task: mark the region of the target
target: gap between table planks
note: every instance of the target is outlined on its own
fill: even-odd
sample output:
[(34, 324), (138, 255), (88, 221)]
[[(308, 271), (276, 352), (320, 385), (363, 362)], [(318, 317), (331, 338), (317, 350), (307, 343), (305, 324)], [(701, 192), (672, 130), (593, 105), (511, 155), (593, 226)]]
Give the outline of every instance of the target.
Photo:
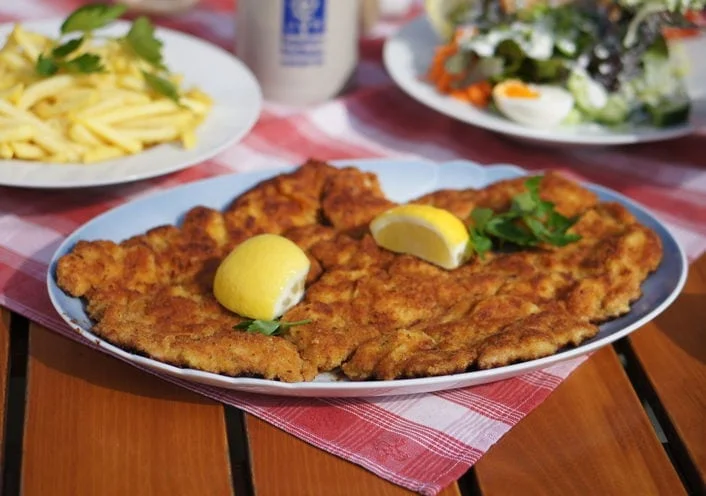
[(706, 493), (706, 254), (691, 266), (687, 283), (680, 297), (660, 317), (629, 337), (628, 341), (635, 358), (635, 370), (643, 380), (640, 384), (646, 388), (645, 395), (652, 399), (664, 421), (666, 433), (674, 450), (675, 457), (684, 470), (690, 488), (695, 494)]
[[(27, 382), (27, 398), (22, 475), (22, 492), (23, 496), (94, 494), (109, 495), (138, 494), (220, 495), (233, 494), (223, 409), (220, 404), (160, 380), (131, 366), (35, 325), (31, 325)], [(320, 456), (327, 473), (343, 476), (344, 488), (362, 488), (365, 492), (329, 493), (321, 478), (300, 479), (286, 491), (276, 494), (365, 494), (391, 496), (411, 493), (376, 476), (355, 465), (305, 445), (299, 449), (310, 459), (312, 450), (320, 452), (313, 459), (321, 467)], [(277, 447), (296, 439), (272, 427), (259, 430)], [(271, 446), (251, 442), (252, 452), (269, 451)], [(459, 492), (455, 485), (441, 494), (445, 496), (459, 496)], [(274, 494), (256, 485), (254, 493), (260, 495)], [(293, 468), (290, 460), (282, 466)], [(281, 469), (265, 475), (281, 474)]]
[[(654, 320), (628, 337), (628, 369), (637, 385), (629, 383), (611, 347), (602, 349), (576, 371), (538, 408), (528, 416), (482, 458), (476, 466), (477, 477), (484, 494), (510, 494), (515, 487), (523, 487), (523, 494), (681, 494), (685, 492), (639, 405), (633, 386), (641, 392), (658, 412), (662, 426), (667, 434), (668, 445), (683, 473), (689, 494), (703, 494), (706, 469), (706, 267), (706, 254), (690, 266), (686, 288), (672, 306)], [(614, 435), (620, 435), (621, 441), (617, 442)]]
[(35, 325), (30, 325), (23, 463), (21, 483), (23, 496), (48, 495), (130, 495), (151, 494), (196, 495), (230, 495), (232, 488), (225, 425), (222, 406), (182, 388), (177, 387), (108, 356)]
[[(199, 494), (230, 494), (231, 486), (222, 406), (178, 388), (114, 359), (33, 325), (31, 331), (23, 464), (23, 494), (89, 494), (148, 493)], [(644, 489), (643, 493), (684, 494), (683, 490), (611, 348), (604, 348), (585, 363), (540, 406), (509, 433), (475, 466), (480, 491), (487, 495), (512, 493), (521, 487), (523, 494), (556, 492), (616, 494), (621, 488)], [(689, 284), (674, 306), (653, 323), (631, 335), (630, 342), (664, 406), (670, 420), (702, 475), (703, 423), (689, 421), (704, 418), (704, 360), (692, 359), (704, 350), (701, 329), (704, 312), (703, 304), (693, 303), (706, 292), (703, 276), (706, 256), (691, 268)], [(329, 455), (250, 416), (246, 421), (249, 436), (252, 473), (257, 494), (334, 494), (326, 489), (339, 488), (351, 489), (350, 494), (405, 494), (404, 490), (378, 478), (359, 467)], [(5, 394), (7, 371), (8, 312), (3, 309), (0, 324), (0, 366), (5, 373), (0, 378), (0, 394)], [(679, 377), (698, 379), (688, 384), (688, 402), (680, 398)], [(295, 477), (272, 477), (272, 467), (284, 468)], [(442, 493), (446, 496), (460, 493), (455, 484)], [(612, 434), (633, 440), (618, 444)]]
[(476, 464), (476, 475), (483, 494), (494, 495), (512, 494), (520, 486), (523, 495), (626, 495), (677, 495), (686, 494), (678, 476), (656, 435), (612, 347), (604, 347), (584, 363), (537, 408), (524, 419)]
[[(374, 476), (361, 467), (334, 457), (317, 448), (312, 446), (297, 438), (284, 433), (278, 429), (251, 415), (246, 415), (246, 426), (251, 453), (250, 458), (253, 486), (257, 489), (256, 493), (262, 495), (297, 495), (376, 496), (388, 496), (411, 494), (407, 490)], [(441, 491), (438, 496), (460, 496), (458, 485), (454, 484)]]

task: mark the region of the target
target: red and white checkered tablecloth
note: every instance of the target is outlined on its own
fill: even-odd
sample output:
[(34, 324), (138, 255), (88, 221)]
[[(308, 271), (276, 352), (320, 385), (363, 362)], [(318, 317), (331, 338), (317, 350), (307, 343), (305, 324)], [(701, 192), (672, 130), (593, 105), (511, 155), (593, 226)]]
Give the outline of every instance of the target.
[[(409, 157), (442, 161), (461, 158), (483, 163), (513, 163), (530, 170), (560, 170), (576, 178), (606, 185), (646, 205), (671, 228), (692, 261), (706, 249), (706, 127), (689, 136), (669, 142), (597, 149), (544, 147), (516, 142), (440, 115), (406, 96), (388, 79), (381, 62), (383, 39), (406, 19), (383, 20), (361, 44), (361, 59), (354, 88), (341, 98), (303, 111), (268, 104), (259, 122), (245, 139), (200, 165), (166, 176), (124, 185), (82, 190), (32, 190), (0, 187), (0, 304), (71, 338), (78, 339), (56, 314), (48, 299), (45, 283), (47, 265), (55, 249), (68, 234), (96, 215), (136, 197), (210, 176), (297, 164), (309, 157), (325, 159), (380, 157)], [(382, 477), (423, 494), (435, 494), (462, 475), (489, 447), (548, 396), (583, 359), (578, 359), (537, 372), (493, 384), (438, 393), (368, 400), (328, 399), (297, 399), (248, 395), (169, 379), (187, 388), (249, 412), (321, 448), (363, 466)], [(174, 17), (154, 19), (158, 24), (191, 33), (231, 50), (234, 45), (233, 0), (202, 0), (197, 8)], [(82, 3), (76, 0), (25, 0), (0, 3), (0, 22), (62, 17)]]

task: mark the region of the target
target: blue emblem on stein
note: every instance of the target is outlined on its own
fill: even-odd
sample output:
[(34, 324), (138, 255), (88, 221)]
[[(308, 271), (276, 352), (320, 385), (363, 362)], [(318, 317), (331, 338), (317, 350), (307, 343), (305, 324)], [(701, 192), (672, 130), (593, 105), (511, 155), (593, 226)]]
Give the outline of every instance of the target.
[(284, 0), (282, 31), (280, 47), (281, 60), (284, 65), (291, 66), (304, 66), (319, 65), (323, 63), (323, 36), (325, 32), (325, 14), (326, 0)]

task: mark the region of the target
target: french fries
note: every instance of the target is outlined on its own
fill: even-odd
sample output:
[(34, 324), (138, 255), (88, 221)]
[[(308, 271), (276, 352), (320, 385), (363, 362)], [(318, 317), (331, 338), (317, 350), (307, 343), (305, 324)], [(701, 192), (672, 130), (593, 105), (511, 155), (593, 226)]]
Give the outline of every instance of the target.
[(211, 98), (198, 89), (182, 90), (180, 76), (169, 74), (166, 78), (179, 92), (178, 101), (158, 91), (145, 80), (144, 73), (153, 69), (148, 62), (136, 56), (126, 44), (117, 39), (94, 41), (88, 39), (71, 55), (94, 54), (100, 57), (103, 71), (86, 74), (78, 72), (67, 73), (60, 71), (48, 76), (39, 74), (37, 65), (43, 54), (51, 54), (59, 42), (47, 36), (26, 31), (17, 23), (0, 51), (0, 158), (50, 162), (79, 163), (88, 164), (137, 153), (162, 143), (175, 142), (188, 149), (196, 145), (196, 129), (212, 109)]

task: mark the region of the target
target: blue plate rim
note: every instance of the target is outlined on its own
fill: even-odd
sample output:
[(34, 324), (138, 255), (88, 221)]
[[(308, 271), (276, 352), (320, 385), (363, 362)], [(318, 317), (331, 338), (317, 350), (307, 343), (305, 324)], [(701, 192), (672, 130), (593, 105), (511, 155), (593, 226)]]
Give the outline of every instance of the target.
[[(57, 260), (67, 253), (83, 232), (103, 222), (110, 216), (137, 205), (152, 202), (161, 197), (166, 197), (208, 182), (228, 180), (253, 184), (281, 173), (293, 170), (298, 166), (286, 166), (265, 170), (229, 174), (207, 178), (152, 193), (107, 210), (83, 224), (66, 237), (52, 255), (47, 272), (47, 287), (51, 303), (64, 321), (84, 338), (106, 352), (147, 370), (202, 384), (222, 383), (216, 385), (229, 389), (262, 392), (267, 394), (309, 396), (330, 395), (344, 389), (342, 396), (353, 396), (374, 390), (371, 394), (393, 395), (413, 392), (418, 388), (434, 391), (469, 385), (486, 383), (540, 369), (588, 354), (627, 335), (653, 319), (669, 307), (681, 292), (686, 282), (688, 263), (684, 250), (669, 229), (647, 207), (616, 191), (594, 183), (581, 181), (581, 185), (595, 192), (603, 199), (615, 200), (624, 205), (643, 222), (647, 220), (650, 227), (656, 230), (665, 248), (665, 253), (679, 269), (679, 273), (668, 295), (640, 319), (599, 339), (594, 338), (579, 346), (561, 351), (551, 356), (492, 369), (474, 371), (444, 376), (366, 382), (344, 381), (320, 382), (315, 381), (290, 383), (258, 378), (233, 377), (192, 369), (178, 367), (125, 351), (83, 328), (77, 318), (65, 312), (59, 299), (80, 300), (68, 296), (57, 285), (54, 277)], [(463, 167), (486, 173), (501, 169), (512, 175), (503, 177), (515, 177), (531, 173), (517, 165), (502, 163), (483, 165), (467, 160), (457, 160), (442, 162), (420, 159), (347, 159), (328, 162), (338, 166), (354, 165), (370, 171), (381, 164), (387, 166), (422, 165), (442, 168), (446, 166)], [(433, 387), (440, 379), (444, 379), (443, 387)], [(192, 206), (200, 205), (199, 201), (195, 201)], [(533, 175), (543, 171), (531, 171)]]

